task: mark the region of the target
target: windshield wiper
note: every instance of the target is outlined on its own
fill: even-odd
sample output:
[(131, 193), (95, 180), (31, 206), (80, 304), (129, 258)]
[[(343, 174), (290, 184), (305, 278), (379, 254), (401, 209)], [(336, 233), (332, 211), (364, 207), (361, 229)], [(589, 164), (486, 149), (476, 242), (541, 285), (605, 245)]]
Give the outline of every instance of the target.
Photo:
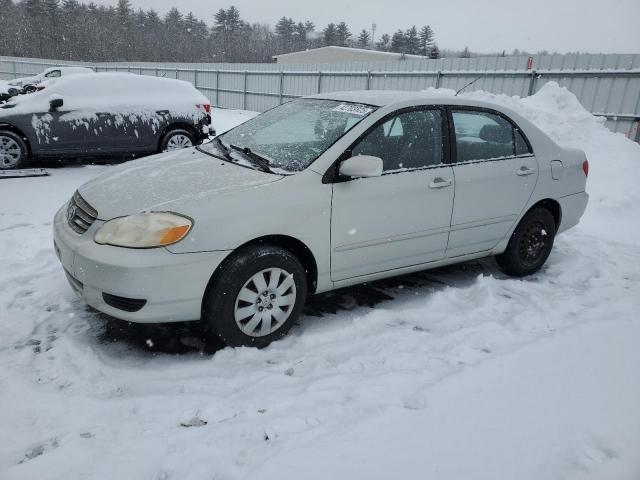
[(234, 160), (229, 153), (229, 149), (230, 148), (225, 145), (220, 137), (217, 137), (216, 140), (218, 144), (219, 144), (223, 151), (223, 154), (226, 159), (230, 161), (234, 161)]
[(232, 144), (228, 145), (233, 149), (239, 151), (243, 153), (256, 165), (263, 171), (267, 173), (273, 173), (270, 167), (270, 163), (268, 159), (254, 152), (248, 147), (242, 147)]

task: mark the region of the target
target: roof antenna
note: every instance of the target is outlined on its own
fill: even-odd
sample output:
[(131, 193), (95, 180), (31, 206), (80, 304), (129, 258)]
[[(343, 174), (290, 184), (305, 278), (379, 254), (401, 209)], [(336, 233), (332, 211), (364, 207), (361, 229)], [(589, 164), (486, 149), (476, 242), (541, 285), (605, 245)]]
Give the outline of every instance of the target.
[(479, 76), (470, 82), (465, 85), (456, 92), (454, 96), (456, 96), (468, 87), (470, 86), (484, 76), (482, 75), (480, 76)]

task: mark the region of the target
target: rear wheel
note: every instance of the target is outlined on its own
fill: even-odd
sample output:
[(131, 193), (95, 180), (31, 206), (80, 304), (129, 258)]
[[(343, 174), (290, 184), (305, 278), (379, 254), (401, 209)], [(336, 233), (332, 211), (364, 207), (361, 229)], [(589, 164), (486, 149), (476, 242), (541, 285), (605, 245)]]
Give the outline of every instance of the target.
[(230, 346), (247, 346), (264, 347), (285, 335), (298, 317), (303, 307), (307, 292), (307, 283), (304, 269), (298, 259), (288, 251), (271, 245), (261, 245), (248, 248), (236, 254), (226, 262), (215, 281), (208, 290), (205, 297), (203, 319), (208, 329)]
[(196, 143), (192, 134), (192, 133), (184, 129), (171, 129), (162, 138), (160, 145), (160, 151), (163, 152), (181, 149), (191, 147)]
[(28, 149), (26, 144), (20, 135), (10, 131), (0, 131), (0, 169), (14, 169), (24, 167), (28, 161)]
[(545, 263), (552, 249), (556, 230), (554, 218), (550, 211), (542, 207), (537, 207), (527, 213), (519, 223), (511, 237), (508, 246), (504, 253), (496, 256), (497, 264), (506, 275), (521, 277), (537, 272)]

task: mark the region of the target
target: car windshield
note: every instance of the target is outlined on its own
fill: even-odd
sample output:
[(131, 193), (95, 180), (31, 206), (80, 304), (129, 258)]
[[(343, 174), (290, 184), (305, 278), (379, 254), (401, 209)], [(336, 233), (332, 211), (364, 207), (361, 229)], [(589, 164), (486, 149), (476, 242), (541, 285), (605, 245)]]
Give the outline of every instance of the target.
[[(233, 149), (265, 160), (272, 171), (284, 170), (290, 172), (301, 171), (308, 166), (346, 132), (376, 109), (372, 106), (363, 104), (319, 99), (299, 99), (282, 105), (253, 118), (219, 137), (223, 144)], [(201, 148), (215, 154), (220, 142), (213, 142)]]

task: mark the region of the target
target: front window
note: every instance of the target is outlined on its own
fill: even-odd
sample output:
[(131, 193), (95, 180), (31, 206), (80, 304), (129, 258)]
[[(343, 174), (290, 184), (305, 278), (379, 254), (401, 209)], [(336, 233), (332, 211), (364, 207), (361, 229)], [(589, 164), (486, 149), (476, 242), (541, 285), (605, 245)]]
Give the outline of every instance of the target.
[[(253, 118), (219, 137), (224, 144), (231, 146), (236, 150), (249, 149), (252, 153), (268, 160), (271, 170), (302, 171), (350, 129), (376, 109), (372, 106), (363, 104), (319, 99), (300, 99), (282, 105)], [(216, 141), (202, 147), (203, 150), (216, 153)]]
[(371, 155), (383, 159), (383, 171), (388, 172), (434, 166), (441, 164), (443, 160), (442, 121), (441, 111), (437, 109), (424, 109), (401, 113), (385, 121), (377, 126), (354, 147), (352, 151), (353, 155)]

